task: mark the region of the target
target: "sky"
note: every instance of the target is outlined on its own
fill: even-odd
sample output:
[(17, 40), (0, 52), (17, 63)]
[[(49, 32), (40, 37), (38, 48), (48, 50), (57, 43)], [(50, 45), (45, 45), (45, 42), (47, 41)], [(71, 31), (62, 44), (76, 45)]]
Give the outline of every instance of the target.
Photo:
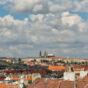
[(88, 58), (88, 0), (0, 0), (0, 56), (3, 57), (27, 57), (38, 56), (41, 49), (42, 52), (47, 51), (48, 53), (52, 53), (56, 55), (56, 56), (65, 57), (81, 57)]

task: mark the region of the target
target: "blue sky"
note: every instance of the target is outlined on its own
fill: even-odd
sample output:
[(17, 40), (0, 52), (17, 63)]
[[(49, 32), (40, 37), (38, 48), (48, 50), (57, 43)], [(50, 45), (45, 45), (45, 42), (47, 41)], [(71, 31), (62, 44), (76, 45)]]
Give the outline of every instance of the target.
[(4, 9), (3, 10), (3, 5), (0, 5), (0, 16), (2, 17), (10, 13), (8, 12), (10, 11), (8, 11)]
[(88, 20), (88, 12), (82, 12), (78, 11), (80, 12), (71, 12), (71, 14), (77, 14), (82, 17), (82, 19), (86, 20), (87, 22)]
[(88, 22), (88, 6), (87, 8), (88, 1), (86, 0), (20, 0), (0, 0), (0, 56), (15, 57), (25, 57), (38, 56), (40, 49), (42, 52), (46, 51), (49, 53), (53, 53), (57, 56), (68, 57), (83, 57), (87, 58), (88, 56), (88, 38), (87, 40), (88, 34), (88, 26), (87, 28)]

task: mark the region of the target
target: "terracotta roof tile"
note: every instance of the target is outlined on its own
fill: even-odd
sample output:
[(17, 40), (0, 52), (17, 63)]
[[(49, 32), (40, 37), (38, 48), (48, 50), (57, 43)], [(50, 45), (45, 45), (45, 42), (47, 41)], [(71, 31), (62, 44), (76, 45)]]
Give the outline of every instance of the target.
[(51, 70), (65, 70), (67, 68), (64, 66), (49, 66), (48, 69)]
[[(72, 81), (65, 81), (57, 80), (53, 80), (49, 79), (45, 81), (45, 79), (38, 79), (37, 81), (36, 79), (35, 86), (38, 88), (74, 88), (74, 82)], [(77, 88), (84, 88), (86, 85), (86, 88), (88, 88), (88, 81), (84, 81), (82, 80), (80, 81), (76, 81), (76, 84)], [(31, 84), (26, 88), (34, 88), (34, 83), (33, 83)]]

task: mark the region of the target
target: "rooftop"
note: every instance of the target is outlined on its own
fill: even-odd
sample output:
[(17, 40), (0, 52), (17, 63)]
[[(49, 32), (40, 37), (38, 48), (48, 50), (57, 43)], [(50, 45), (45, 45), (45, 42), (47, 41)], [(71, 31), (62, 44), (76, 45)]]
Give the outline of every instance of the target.
[[(48, 80), (44, 79), (40, 79), (36, 80), (36, 82), (29, 85), (27, 88), (34, 88), (34, 83), (36, 87), (39, 88), (74, 88), (74, 82), (72, 81), (67, 81), (59, 80), (47, 79)], [(86, 88), (88, 88), (87, 83), (88, 85), (88, 79), (87, 81), (79, 80), (81, 81), (77, 81), (76, 84), (77, 88), (85, 88), (86, 85)]]

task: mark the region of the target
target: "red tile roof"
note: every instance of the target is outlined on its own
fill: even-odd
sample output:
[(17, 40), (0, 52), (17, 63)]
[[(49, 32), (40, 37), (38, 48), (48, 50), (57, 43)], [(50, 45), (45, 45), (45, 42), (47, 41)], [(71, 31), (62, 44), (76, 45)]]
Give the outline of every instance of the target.
[(18, 88), (18, 86), (14, 84), (8, 84), (2, 83), (1, 85), (0, 83), (0, 88)]
[(76, 69), (80, 69), (84, 68), (84, 70), (88, 70), (88, 65), (74, 65), (73, 68)]
[[(46, 82), (45, 79), (39, 79), (37, 80), (36, 80), (35, 84), (36, 88), (74, 88), (74, 82), (72, 81), (68, 81), (54, 80), (48, 79)], [(88, 85), (88, 81), (86, 81), (80, 80), (82, 81), (77, 81), (76, 84), (77, 84), (77, 88), (84, 88), (86, 85), (86, 88), (88, 88), (87, 83)], [(34, 88), (34, 83), (33, 83), (31, 84), (26, 88)]]
[(64, 66), (49, 66), (48, 69), (51, 70), (65, 70), (67, 68)]
[(64, 59), (64, 57), (51, 57), (48, 59)]

